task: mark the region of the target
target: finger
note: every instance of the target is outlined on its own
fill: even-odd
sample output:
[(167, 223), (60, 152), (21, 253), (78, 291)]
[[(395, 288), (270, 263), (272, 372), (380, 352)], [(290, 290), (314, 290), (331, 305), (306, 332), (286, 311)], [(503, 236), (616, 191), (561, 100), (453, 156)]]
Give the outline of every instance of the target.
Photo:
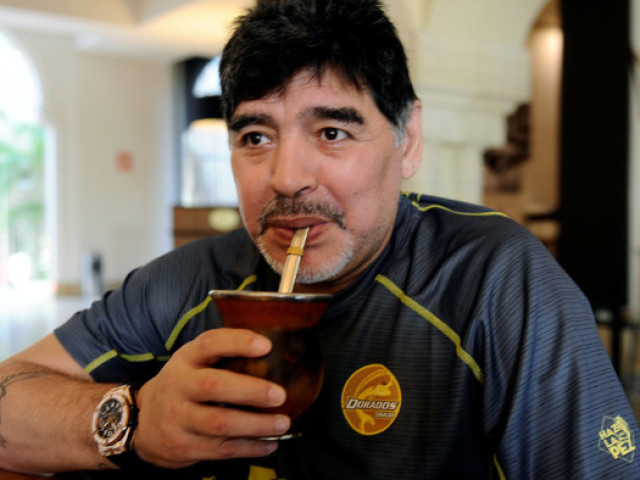
[(262, 440), (246, 437), (233, 437), (229, 438), (208, 436), (208, 435), (191, 434), (187, 436), (168, 438), (164, 443), (165, 449), (155, 455), (148, 455), (136, 448), (138, 455), (145, 461), (164, 468), (183, 468), (205, 460), (220, 460), (234, 458), (245, 458), (267, 456), (274, 452), (278, 447), (278, 442), (274, 441)]
[(210, 365), (216, 362), (221, 357), (239, 356), (244, 357), (260, 357), (268, 354), (272, 347), (271, 342), (268, 338), (250, 330), (240, 329), (219, 328), (210, 330), (204, 332), (195, 339), (182, 347), (183, 353), (188, 360), (195, 364), (204, 365)]
[(194, 459), (203, 460), (216, 460), (238, 458), (250, 458), (267, 456), (273, 453), (278, 447), (278, 442), (274, 441), (268, 441), (246, 438), (233, 438), (221, 439), (202, 436), (198, 441), (194, 442), (190, 452)]
[(269, 414), (246, 411), (228, 407), (205, 405), (200, 405), (190, 410), (189, 426), (191, 425), (190, 432), (201, 436), (231, 438), (253, 438), (282, 435), (287, 432), (291, 426), (291, 422), (288, 416), (280, 414)]
[(190, 398), (197, 402), (230, 403), (229, 404), (268, 408), (282, 405), (286, 399), (286, 392), (284, 388), (276, 384), (260, 378), (216, 368), (199, 369), (194, 375), (193, 380), (186, 386)]

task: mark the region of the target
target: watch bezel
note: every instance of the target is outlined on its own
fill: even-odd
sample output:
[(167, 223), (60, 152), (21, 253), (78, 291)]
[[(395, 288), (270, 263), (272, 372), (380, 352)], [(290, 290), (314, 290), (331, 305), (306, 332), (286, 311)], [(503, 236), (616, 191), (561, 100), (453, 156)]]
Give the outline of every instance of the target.
[[(106, 446), (110, 446), (118, 442), (123, 436), (129, 425), (129, 420), (131, 416), (129, 403), (127, 399), (122, 393), (117, 392), (113, 392), (106, 395), (98, 405), (94, 413), (93, 420), (93, 429), (94, 437), (101, 443)], [(120, 413), (118, 421), (114, 425), (111, 421), (108, 425), (114, 427), (114, 433), (109, 436), (105, 436), (106, 427), (101, 425), (105, 413), (103, 409), (107, 404), (115, 401), (119, 406)]]
[[(93, 414), (92, 425), (93, 436), (101, 455), (108, 458), (114, 455), (118, 455), (128, 451), (130, 447), (130, 442), (135, 424), (135, 418), (136, 410), (135, 399), (129, 385), (124, 385), (114, 388), (107, 392), (98, 404)], [(104, 418), (108, 413), (104, 411), (104, 407), (110, 402), (114, 402), (118, 405), (119, 413), (119, 417), (116, 422), (109, 421), (108, 424), (104, 422)], [(113, 434), (105, 436), (108, 426), (113, 428)]]

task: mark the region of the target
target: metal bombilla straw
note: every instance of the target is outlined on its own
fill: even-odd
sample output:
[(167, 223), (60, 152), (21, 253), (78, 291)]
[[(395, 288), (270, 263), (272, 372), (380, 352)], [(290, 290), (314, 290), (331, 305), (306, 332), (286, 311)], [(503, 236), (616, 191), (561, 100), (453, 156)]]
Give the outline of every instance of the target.
[(288, 249), (285, 263), (282, 274), (278, 292), (280, 293), (287, 294), (292, 293), (298, 271), (306, 240), (310, 227), (305, 227), (295, 231)]

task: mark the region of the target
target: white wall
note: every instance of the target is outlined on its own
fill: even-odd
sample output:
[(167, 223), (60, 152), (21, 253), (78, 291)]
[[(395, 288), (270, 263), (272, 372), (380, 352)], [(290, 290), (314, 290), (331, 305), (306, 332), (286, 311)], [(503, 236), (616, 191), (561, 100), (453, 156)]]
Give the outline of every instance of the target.
[[(78, 153), (81, 181), (80, 186), (82, 227), (80, 231), (82, 248), (102, 251), (105, 262), (105, 278), (116, 281), (134, 267), (146, 262), (169, 249), (172, 243), (171, 228), (171, 173), (175, 171), (176, 163), (170, 154), (172, 150), (171, 70), (167, 65), (126, 59), (81, 55), (78, 60), (78, 139)], [(131, 170), (119, 171), (115, 158), (122, 153), (132, 156)]]
[(478, 203), (483, 201), (483, 152), (486, 148), (501, 146), (505, 143), (505, 119), (518, 103), (530, 99), (531, 93), (527, 39), (531, 26), (546, 0), (482, 0), (435, 0), (425, 3), (418, 0), (403, 0), (390, 10), (398, 25), (411, 28), (413, 32), (403, 34), (408, 46), (413, 76), (419, 96), (424, 103), (424, 153), (422, 165), (416, 175), (404, 184), (405, 189)]
[[(55, 155), (57, 232), (53, 255), (55, 263), (55, 278), (63, 292), (68, 285), (77, 288), (81, 281), (83, 253), (95, 251), (103, 256), (104, 276), (107, 283), (119, 282), (128, 271), (167, 251), (171, 246), (171, 209), (174, 197), (172, 176), (174, 171), (172, 119), (171, 67), (167, 64), (79, 52), (71, 42), (60, 37), (13, 31), (14, 38), (35, 63), (43, 89), (43, 114), (55, 137)], [(130, 172), (118, 171), (115, 158), (120, 151), (129, 152), (133, 159), (133, 166)]]

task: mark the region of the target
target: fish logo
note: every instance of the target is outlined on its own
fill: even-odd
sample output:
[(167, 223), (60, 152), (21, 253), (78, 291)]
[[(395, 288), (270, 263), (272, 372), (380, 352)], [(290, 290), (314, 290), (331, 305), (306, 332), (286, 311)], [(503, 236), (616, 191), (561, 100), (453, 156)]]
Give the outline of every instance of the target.
[(401, 392), (399, 384), (395, 376), (383, 364), (371, 364), (361, 368), (352, 374), (344, 385), (341, 397), (341, 403), (344, 416), (349, 425), (357, 432), (363, 435), (376, 435), (389, 428), (395, 421), (399, 413), (401, 405)]

